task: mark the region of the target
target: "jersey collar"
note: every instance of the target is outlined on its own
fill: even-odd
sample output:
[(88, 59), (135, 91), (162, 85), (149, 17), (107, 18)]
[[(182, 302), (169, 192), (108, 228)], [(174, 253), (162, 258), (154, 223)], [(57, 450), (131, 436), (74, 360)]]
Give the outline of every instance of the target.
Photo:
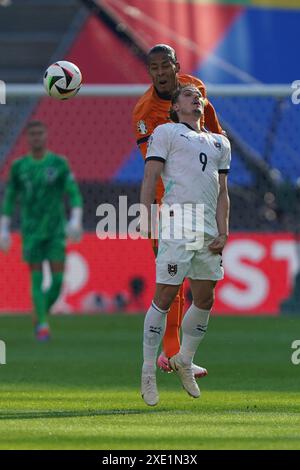
[(30, 159), (35, 163), (39, 164), (45, 161), (47, 158), (49, 154), (49, 152), (50, 151), (46, 150), (42, 158), (40, 159), (38, 159), (34, 158), (32, 154), (29, 154)]
[(197, 132), (194, 128), (187, 123), (183, 122), (180, 123), (184, 125), (187, 127), (191, 130), (195, 132)]

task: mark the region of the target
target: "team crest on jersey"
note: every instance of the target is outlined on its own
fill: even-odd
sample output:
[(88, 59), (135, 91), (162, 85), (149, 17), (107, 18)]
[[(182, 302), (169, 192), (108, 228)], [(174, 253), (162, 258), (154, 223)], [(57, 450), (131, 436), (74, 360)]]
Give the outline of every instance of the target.
[(137, 122), (137, 128), (140, 134), (144, 135), (147, 134), (148, 131), (145, 121), (141, 120)]
[(219, 150), (221, 150), (221, 143), (217, 141), (214, 141), (214, 143), (215, 147)]
[(45, 171), (45, 175), (47, 182), (51, 183), (52, 182), (56, 179), (57, 175), (57, 169), (56, 169), (52, 167), (47, 167)]
[(174, 277), (177, 273), (177, 264), (168, 264), (168, 272), (170, 275), (170, 276)]

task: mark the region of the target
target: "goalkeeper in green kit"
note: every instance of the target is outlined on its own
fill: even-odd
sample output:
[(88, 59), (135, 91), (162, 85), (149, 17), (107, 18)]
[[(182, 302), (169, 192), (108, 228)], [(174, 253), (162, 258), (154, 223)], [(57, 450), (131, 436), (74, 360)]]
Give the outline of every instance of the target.
[[(36, 338), (40, 341), (47, 341), (50, 337), (50, 331), (47, 319), (47, 313), (60, 294), (63, 278), (65, 256), (66, 236), (73, 241), (80, 241), (82, 233), (82, 198), (77, 184), (70, 170), (66, 159), (51, 152), (46, 149), (47, 131), (45, 124), (40, 121), (31, 121), (27, 127), (27, 137), (31, 153), (14, 161), (11, 167), (9, 179), (5, 192), (0, 221), (0, 249), (8, 251), (11, 243), (10, 232), (10, 222), (16, 200), (18, 197), (21, 208), (21, 228), (23, 247), (23, 257), (30, 267), (32, 300), (34, 308), (34, 321)], [(45, 259), (49, 262), (52, 276), (52, 283), (49, 289), (44, 292), (42, 288), (43, 275), (42, 264)], [(69, 196), (71, 211), (70, 220), (66, 225), (64, 202), (65, 193)]]

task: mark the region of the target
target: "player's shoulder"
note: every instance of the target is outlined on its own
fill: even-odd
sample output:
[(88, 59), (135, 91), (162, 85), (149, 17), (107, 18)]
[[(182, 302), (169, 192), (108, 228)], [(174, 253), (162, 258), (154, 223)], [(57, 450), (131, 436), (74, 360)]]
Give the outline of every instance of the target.
[(133, 110), (133, 117), (135, 121), (141, 120), (145, 119), (151, 110), (152, 106), (151, 106), (153, 98), (153, 86), (150, 86), (142, 96), (140, 97)]
[(54, 164), (68, 166), (68, 160), (66, 156), (50, 151), (47, 152), (47, 157), (49, 161)]
[(229, 139), (223, 134), (211, 133), (207, 133), (207, 135), (211, 138), (215, 145), (215, 146), (221, 150), (230, 150), (231, 146)]
[(202, 80), (201, 80), (198, 78), (188, 74), (178, 74), (178, 79), (180, 84), (183, 85), (193, 84), (203, 92), (206, 93), (206, 89), (205, 85)]
[(30, 159), (30, 156), (26, 154), (27, 155), (22, 155), (14, 159), (11, 164), (11, 168), (15, 171), (17, 171), (21, 168), (25, 166), (26, 166)]
[(166, 134), (170, 134), (175, 132), (178, 128), (178, 124), (171, 122), (167, 123), (166, 123), (158, 125), (153, 132), (153, 134), (161, 134), (159, 135)]

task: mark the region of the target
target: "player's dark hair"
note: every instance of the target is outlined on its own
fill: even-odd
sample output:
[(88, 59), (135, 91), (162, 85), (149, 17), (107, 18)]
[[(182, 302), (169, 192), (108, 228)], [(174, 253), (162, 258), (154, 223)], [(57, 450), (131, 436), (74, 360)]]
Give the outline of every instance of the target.
[(45, 123), (39, 120), (31, 120), (33, 121), (29, 121), (26, 127), (27, 132), (28, 131), (33, 128), (38, 127), (40, 127), (46, 130), (46, 126)]
[(169, 58), (175, 65), (177, 61), (177, 58), (175, 50), (170, 46), (166, 44), (157, 44), (150, 49), (147, 55), (147, 59), (149, 64), (150, 55), (155, 53), (159, 53), (162, 52), (168, 55)]

